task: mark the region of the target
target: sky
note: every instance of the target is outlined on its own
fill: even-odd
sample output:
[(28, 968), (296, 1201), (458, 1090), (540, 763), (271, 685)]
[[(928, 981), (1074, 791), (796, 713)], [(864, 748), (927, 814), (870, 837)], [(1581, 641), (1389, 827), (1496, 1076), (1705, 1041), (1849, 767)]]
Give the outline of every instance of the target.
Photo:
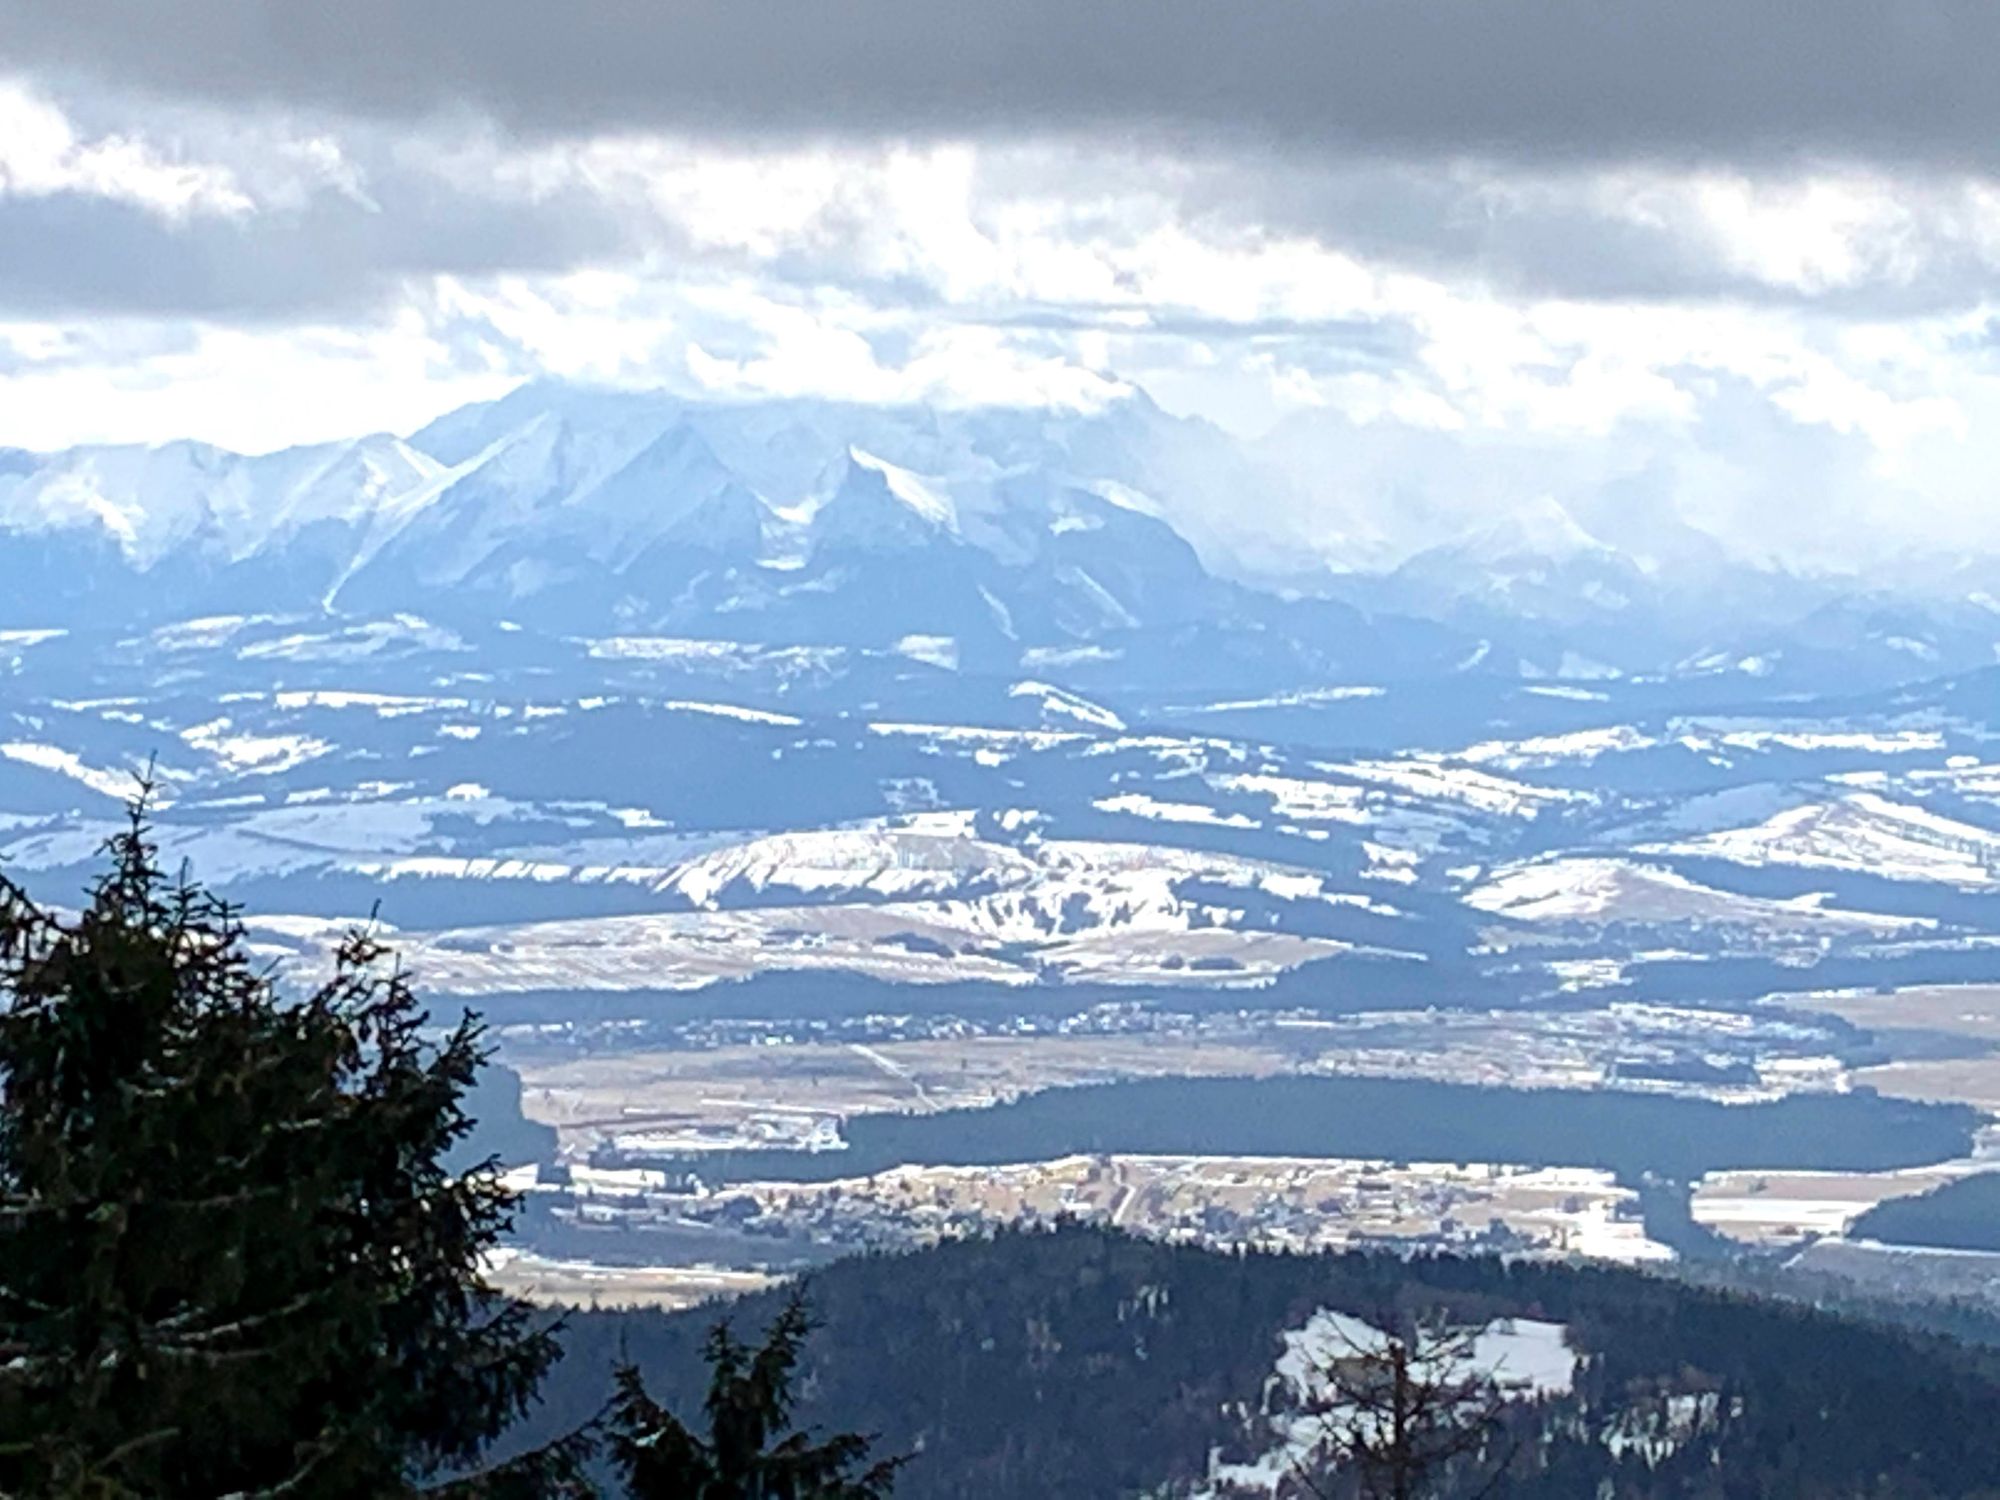
[[(637, 0), (346, 0), (345, 4), (0, 0), (0, 443), (37, 448), (192, 436), (251, 451), (421, 422), (537, 375), (717, 395), (1093, 407), (1142, 389), (1170, 410), (1208, 418), (1327, 479), (1325, 500), (1440, 506), (1452, 525), (1554, 497), (1573, 508), (1641, 494), (1770, 553), (1865, 561), (1881, 543), (2000, 550), (1988, 477), (2000, 455), (2000, 88), (2000, 6), (1932, 0), (1678, 0), (1671, 6), (1596, 0)], [(1314, 518), (1288, 515), (1273, 533), (1311, 539)]]

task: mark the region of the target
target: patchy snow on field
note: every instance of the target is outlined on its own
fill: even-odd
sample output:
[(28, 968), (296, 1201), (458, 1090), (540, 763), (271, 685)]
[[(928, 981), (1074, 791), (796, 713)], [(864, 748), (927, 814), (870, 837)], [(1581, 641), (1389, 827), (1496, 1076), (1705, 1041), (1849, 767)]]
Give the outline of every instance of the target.
[(2000, 834), (1865, 790), (1828, 802), (1819, 802), (1783, 811), (1756, 825), (1722, 830), (1678, 843), (1639, 847), (1638, 853), (1661, 853), (1714, 858), (1750, 866), (1781, 865), (1831, 869), (1904, 881), (1932, 881), (1971, 889), (2000, 887)]
[(1792, 1196), (1778, 1197), (1750, 1194), (1731, 1196), (1710, 1189), (1706, 1181), (1698, 1185), (1690, 1207), (1695, 1224), (1738, 1240), (1760, 1241), (1815, 1236), (1841, 1236), (1852, 1222), (1875, 1206), (1873, 1201), (1851, 1197), (1808, 1198)]
[(1563, 804), (1588, 804), (1596, 800), (1591, 793), (1564, 788), (1545, 787), (1447, 763), (1434, 756), (1413, 756), (1386, 760), (1365, 760), (1326, 766), (1322, 769), (1387, 787), (1418, 798), (1462, 803), (1479, 812), (1521, 819), (1533, 819), (1551, 807)]
[(1094, 729), (1123, 734), (1127, 726), (1117, 714), (1076, 694), (1041, 681), (1029, 680), (1013, 684), (1008, 691), (1011, 698), (1033, 698), (1039, 700), (1045, 714), (1073, 720)]
[[(500, 823), (531, 811), (525, 805), (486, 796), (457, 798), (336, 795), (324, 788), (291, 793), (281, 806), (257, 805), (227, 822), (161, 821), (154, 830), (164, 860), (172, 866), (186, 860), (199, 880), (214, 885), (314, 870), (339, 870), (371, 874), (391, 873), (398, 858), (419, 856), (439, 848), (438, 821), (484, 825)], [(100, 817), (29, 835), (0, 847), (0, 866), (38, 872), (86, 863), (118, 825)]]
[(1493, 1320), (1475, 1337), (1471, 1363), (1475, 1369), (1483, 1371), (1518, 1399), (1534, 1399), (1571, 1392), (1579, 1359), (1567, 1344), (1567, 1327), (1562, 1324), (1523, 1318)]
[(1035, 971), (1015, 961), (952, 947), (956, 932), (931, 930), (902, 906), (789, 907), (601, 918), (445, 930), (405, 943), (405, 956), (434, 991), (465, 995), (537, 992), (636, 992), (681, 990), (773, 972), (843, 970), (894, 983), (930, 984), (970, 981), (1022, 985), (1035, 983)]
[(1020, 664), (1024, 669), (1043, 670), (1089, 664), (1098, 664), (1119, 660), (1123, 654), (1122, 650), (1094, 644), (1061, 647), (1031, 647), (1021, 653)]
[(378, 657), (397, 646), (408, 650), (462, 652), (471, 649), (456, 633), (412, 615), (399, 615), (381, 620), (373, 620), (316, 633), (308, 631), (272, 640), (256, 641), (245, 646), (236, 654), (245, 661), (356, 662)]
[(1987, 802), (2000, 801), (2000, 764), (1987, 763), (1974, 756), (1954, 756), (1949, 758), (1944, 769), (1923, 769), (1908, 773), (1908, 781), (1913, 785), (1945, 790), (1955, 795)]
[(1931, 729), (1861, 729), (1822, 724), (1817, 726), (1746, 720), (1689, 718), (1674, 721), (1670, 734), (1692, 748), (1745, 750), (1762, 753), (1777, 750), (1800, 752), (1851, 752), (1893, 756), (1941, 752), (1947, 744), (1942, 733)]
[(1667, 887), (1694, 891), (1694, 883), (1662, 870), (1639, 870), (1621, 860), (1579, 860), (1572, 858), (1508, 867), (1466, 893), (1466, 907), (1523, 922), (1575, 922), (1601, 919), (1616, 905), (1625, 882), (1652, 876)]
[(1944, 738), (1939, 732), (1909, 730), (1886, 733), (1858, 731), (1816, 732), (1775, 730), (1754, 730), (1725, 733), (1719, 739), (1726, 747), (1767, 750), (1773, 747), (1793, 751), (1855, 751), (1884, 755), (1902, 755), (1941, 751), (1944, 747)]
[[(923, 983), (975, 977), (1025, 983), (1041, 966), (1116, 982), (1243, 982), (1349, 949), (1347, 943), (1248, 926), (1230, 893), (1400, 916), (1399, 910), (1360, 893), (1332, 888), (1325, 873), (1167, 845), (1040, 838), (1029, 815), (987, 819), (963, 809), (925, 812), (831, 828), (740, 837), (633, 832), (603, 809), (566, 809), (576, 841), (494, 848), (514, 821), (545, 834), (552, 809), (520, 806), (467, 786), (461, 795), (360, 805), (328, 799), (255, 810), (229, 826), (166, 829), (163, 844), (208, 878), (224, 881), (332, 870), (375, 879), (635, 887), (696, 909), (651, 917), (583, 919), (439, 934), (426, 970), (437, 982), (506, 989), (539, 988), (569, 963), (568, 988), (672, 988), (755, 972), (760, 965), (842, 969)], [(30, 867), (82, 860), (88, 849), (43, 831), (0, 851)], [(463, 852), (463, 820), (487, 827), (487, 852)]]
[(346, 710), (367, 710), (383, 718), (395, 718), (432, 711), (462, 710), (470, 706), (464, 698), (423, 697), (350, 690), (291, 690), (274, 693), (270, 700), (279, 710), (290, 712), (311, 709)]
[(63, 747), (33, 742), (0, 742), (0, 757), (64, 776), (104, 796), (123, 800), (131, 797), (138, 788), (140, 768), (124, 770), (88, 765), (74, 752)]
[(1097, 799), (1092, 805), (1099, 811), (1170, 822), (1241, 828), (1254, 828), (1260, 826), (1256, 820), (1240, 813), (1223, 813), (1208, 804), (1165, 801), (1143, 792), (1129, 792)]
[(1046, 839), (1023, 851), (1033, 857), (1034, 878), (971, 901), (915, 903), (911, 910), (940, 925), (951, 925), (994, 943), (1032, 943), (1086, 935), (1128, 941), (1139, 936), (1186, 935), (1198, 946), (1210, 946), (1201, 933), (1217, 933), (1234, 945), (1247, 936), (1231, 930), (1241, 911), (1183, 895), (1186, 884), (1269, 892), (1271, 880), (1288, 899), (1311, 899), (1325, 894), (1324, 876), (1219, 854), (1158, 845)]
[(913, 737), (930, 739), (941, 745), (976, 745), (1006, 751), (1041, 751), (1075, 743), (1085, 738), (1081, 733), (931, 723), (885, 722), (870, 722), (867, 727), (870, 733), (885, 737)]
[(1456, 759), (1477, 765), (1492, 765), (1509, 770), (1529, 769), (1565, 762), (1593, 762), (1608, 754), (1635, 752), (1656, 747), (1660, 741), (1630, 725), (1621, 725), (1556, 735), (1538, 736), (1515, 740), (1490, 740), (1469, 746), (1456, 753)]
[(908, 659), (949, 671), (957, 671), (960, 658), (958, 641), (953, 636), (913, 634), (900, 638), (893, 647), (895, 653)]
[(316, 737), (297, 734), (262, 734), (234, 732), (231, 719), (224, 717), (181, 730), (181, 737), (187, 744), (210, 755), (227, 775), (270, 775), (285, 772), (332, 752), (335, 746)]
[(418, 855), (383, 861), (357, 860), (345, 866), (354, 873), (381, 879), (424, 879), (485, 882), (508, 881), (547, 884), (625, 884), (665, 890), (672, 874), (671, 868), (645, 865), (581, 865), (521, 857)]
[(1976, 1152), (1972, 1155), (1929, 1165), (1872, 1172), (1732, 1169), (1707, 1172), (1694, 1185), (1689, 1206), (1694, 1222), (1731, 1238), (1755, 1244), (1801, 1244), (1816, 1238), (1844, 1236), (1858, 1218), (1884, 1202), (1930, 1192), (1950, 1182), (1995, 1170), (1995, 1161)]
[(216, 649), (226, 644), (250, 624), (263, 622), (269, 618), (238, 615), (220, 615), (183, 621), (157, 628), (149, 634), (152, 644), (164, 651), (188, 651)]
[(734, 642), (705, 639), (651, 636), (623, 636), (591, 639), (585, 648), (592, 658), (615, 660), (724, 662), (746, 655), (746, 648)]
[(1530, 695), (1577, 702), (1609, 702), (1609, 696), (1604, 693), (1570, 686), (1552, 685), (1534, 685), (1523, 689)]
[(766, 725), (789, 727), (798, 727), (803, 721), (795, 716), (738, 705), (702, 701), (680, 700), (667, 700), (658, 705), (668, 711), (698, 714)]
[(1614, 923), (1731, 925), (1764, 931), (1803, 927), (1826, 931), (1844, 929), (1886, 932), (1936, 927), (1935, 920), (1874, 915), (1826, 908), (1823, 893), (1781, 900), (1747, 897), (1705, 886), (1666, 868), (1615, 858), (1566, 856), (1503, 867), (1463, 897), (1474, 909), (1528, 923)]
[(1366, 789), (1351, 783), (1307, 779), (1266, 773), (1228, 773), (1211, 778), (1213, 785), (1225, 792), (1258, 795), (1269, 798), (1274, 816), (1312, 822), (1324, 821), (1363, 825), (1371, 822)]
[(1365, 840), (1361, 846), (1370, 863), (1363, 871), (1364, 878), (1405, 885), (1416, 885), (1420, 879), (1421, 854), (1417, 851)]
[(1250, 699), (1229, 700), (1199, 704), (1170, 706), (1166, 712), (1188, 714), (1214, 714), (1276, 708), (1308, 707), (1340, 702), (1374, 699), (1385, 696), (1386, 688), (1374, 685), (1342, 685), (1304, 690)]

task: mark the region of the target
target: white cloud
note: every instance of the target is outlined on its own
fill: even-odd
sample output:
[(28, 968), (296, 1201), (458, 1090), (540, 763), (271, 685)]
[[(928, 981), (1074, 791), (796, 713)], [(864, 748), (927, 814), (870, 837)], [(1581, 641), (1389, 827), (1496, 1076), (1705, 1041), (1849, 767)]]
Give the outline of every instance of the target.
[(512, 369), (457, 368), (422, 316), (411, 308), (381, 327), (212, 328), (165, 340), (145, 327), (104, 327), (86, 341), (46, 325), (0, 324), (0, 347), (21, 367), (0, 380), (0, 443), (48, 449), (88, 441), (160, 442), (188, 436), (249, 452), (382, 430), (407, 430), (459, 404), (500, 395), (519, 379)]
[(61, 108), (19, 84), (0, 80), (0, 194), (42, 197), (73, 193), (133, 204), (170, 220), (197, 214), (240, 215), (255, 207), (226, 166), (174, 159), (140, 137), (120, 133), (83, 140)]

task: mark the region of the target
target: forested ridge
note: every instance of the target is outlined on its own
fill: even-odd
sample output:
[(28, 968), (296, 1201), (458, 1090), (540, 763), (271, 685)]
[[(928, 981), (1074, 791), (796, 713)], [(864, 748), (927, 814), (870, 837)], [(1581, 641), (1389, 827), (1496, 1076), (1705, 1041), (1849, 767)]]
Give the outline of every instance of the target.
[[(810, 1296), (824, 1323), (802, 1363), (800, 1422), (877, 1434), (884, 1450), (916, 1455), (897, 1483), (898, 1496), (1030, 1500), (1186, 1492), (1207, 1469), (1211, 1447), (1241, 1458), (1265, 1446), (1254, 1416), (1287, 1330), (1317, 1310), (1442, 1312), (1471, 1324), (1510, 1314), (1564, 1323), (1583, 1361), (1574, 1396), (1521, 1412), (1532, 1434), (1490, 1494), (1553, 1500), (1604, 1493), (1621, 1497), (2000, 1496), (2000, 1354), (1966, 1344), (1612, 1268), (1467, 1258), (1212, 1252), (1070, 1225), (1051, 1231), (1012, 1231), (904, 1255), (855, 1257), (814, 1275)], [(566, 1357), (549, 1378), (533, 1430), (557, 1431), (589, 1414), (622, 1350), (672, 1402), (695, 1400), (703, 1377), (699, 1346), (713, 1314), (578, 1311), (565, 1326)], [(1650, 1457), (1634, 1435), (1666, 1433), (1702, 1397), (1721, 1419)], [(776, 1292), (732, 1303), (730, 1317), (753, 1328), (776, 1313)]]

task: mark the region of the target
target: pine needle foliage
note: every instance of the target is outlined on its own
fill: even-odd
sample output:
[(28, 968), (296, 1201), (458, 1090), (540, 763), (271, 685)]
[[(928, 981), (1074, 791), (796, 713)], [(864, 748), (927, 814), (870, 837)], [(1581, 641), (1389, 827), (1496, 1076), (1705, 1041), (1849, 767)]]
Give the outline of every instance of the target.
[[(525, 1408), (558, 1351), (553, 1332), (484, 1282), (481, 1264), (510, 1221), (511, 1201), (492, 1166), (453, 1176), (440, 1160), (473, 1126), (460, 1105), (485, 1054), (473, 1019), (436, 1041), (410, 985), (375, 939), (357, 931), (341, 945), (330, 978), (304, 997), (286, 997), (250, 953), (236, 912), (197, 885), (162, 874), (141, 794), (80, 914), (56, 914), (0, 880), (0, 1428), (0, 1494), (119, 1500), (134, 1496), (397, 1496), (474, 1468), (488, 1443)], [(571, 1493), (580, 1458), (571, 1444), (447, 1487), (497, 1495)]]

